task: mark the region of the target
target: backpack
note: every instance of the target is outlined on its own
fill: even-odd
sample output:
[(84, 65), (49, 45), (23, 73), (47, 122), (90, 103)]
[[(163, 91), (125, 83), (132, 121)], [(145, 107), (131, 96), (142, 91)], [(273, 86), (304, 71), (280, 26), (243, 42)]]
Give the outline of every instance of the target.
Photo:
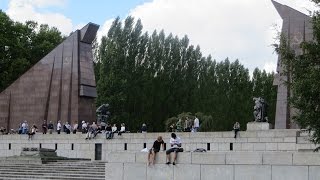
[(203, 148), (197, 148), (197, 149), (192, 152), (205, 152), (207, 151)]

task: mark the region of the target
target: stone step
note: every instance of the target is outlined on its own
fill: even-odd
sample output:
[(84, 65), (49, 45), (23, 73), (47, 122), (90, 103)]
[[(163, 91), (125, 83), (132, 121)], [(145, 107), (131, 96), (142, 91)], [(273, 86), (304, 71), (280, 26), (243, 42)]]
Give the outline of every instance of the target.
[(35, 167), (29, 166), (13, 166), (15, 165), (9, 166), (5, 165), (1, 165), (0, 168), (21, 168), (38, 169), (51, 169), (49, 168), (54, 169), (89, 169), (87, 170), (96, 169), (101, 169), (105, 168), (104, 166), (94, 167), (89, 167), (81, 166), (83, 167), (73, 166), (65, 166), (59, 167), (51, 166), (53, 167), (45, 166), (33, 166)]
[(40, 180), (49, 179), (66, 180), (89, 180), (87, 179), (94, 180), (104, 180), (105, 178), (105, 176), (101, 177), (83, 176), (76, 177), (62, 176), (56, 176), (44, 175), (46, 176), (40, 175), (13, 175), (15, 174), (11, 175), (1, 174), (1, 179), (7, 179), (5, 180), (12, 179), (16, 179), (14, 180), (22, 179), (26, 180), (27, 179), (31, 179)]
[(104, 177), (105, 173), (104, 172), (102, 173), (96, 174), (96, 173), (94, 174), (90, 172), (86, 172), (86, 174), (78, 174), (73, 172), (68, 173), (54, 172), (44, 173), (46, 172), (29, 172), (26, 174), (26, 172), (10, 172), (12, 171), (2, 172), (0, 170), (1, 174), (2, 175), (27, 175), (31, 176), (31, 175), (48, 176), (58, 176), (75, 177)]
[[(51, 173), (68, 174), (73, 174), (75, 173), (79, 175), (80, 174), (88, 174), (88, 172), (83, 170), (67, 170), (47, 169), (24, 169), (18, 168), (20, 169), (6, 168), (0, 168), (1, 175), (3, 173), (11, 172), (20, 173), (24, 172), (28, 172), (29, 175), (29, 172), (34, 173)], [(90, 174), (94, 174), (99, 175), (104, 174), (105, 170), (106, 169), (99, 169), (101, 170), (91, 171), (90, 170)]]
[[(102, 140), (110, 142), (114, 140), (133, 139), (153, 139), (153, 140), (157, 138), (157, 136), (161, 136), (165, 139), (169, 139), (171, 133), (125, 133), (121, 136), (114, 136), (114, 139), (108, 140), (105, 139), (105, 134), (98, 134), (96, 138), (89, 141), (85, 139), (86, 134), (69, 134), (71, 135), (63, 134), (59, 135), (55, 134), (50, 135), (48, 134), (45, 135), (41, 134), (36, 134), (31, 142), (42, 140), (50, 140), (54, 139), (61, 140), (81, 140), (85, 142), (90, 142)], [(298, 129), (273, 129), (266, 131), (239, 131), (240, 137), (295, 137), (300, 130)], [(176, 133), (179, 137), (183, 138), (187, 138), (220, 137), (234, 137), (234, 131), (222, 131), (220, 132), (197, 132), (199, 133), (180, 132)], [(29, 137), (22, 135), (8, 135), (4, 136), (1, 136), (0, 139), (25, 140)]]
[(93, 167), (91, 168), (96, 167), (104, 167), (104, 164), (99, 164), (95, 165), (89, 164), (80, 164), (82, 165), (76, 164), (0, 164), (0, 166), (10, 166), (17, 167), (15, 166), (31, 167), (82, 167), (84, 168), (89, 167), (87, 168)]
[(21, 169), (38, 170), (40, 169), (45, 170), (51, 170), (62, 171), (66, 170), (81, 171), (104, 171), (105, 167), (88, 168), (84, 167), (78, 168), (80, 167), (59, 167), (61, 168), (55, 167), (32, 167), (16, 166), (0, 166), (0, 169)]

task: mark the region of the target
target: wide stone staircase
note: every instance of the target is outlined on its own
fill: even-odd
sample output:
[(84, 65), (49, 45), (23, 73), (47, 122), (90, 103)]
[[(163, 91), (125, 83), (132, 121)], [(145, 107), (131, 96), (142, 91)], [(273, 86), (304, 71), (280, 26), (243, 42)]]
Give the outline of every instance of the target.
[(17, 180), (22, 179), (26, 180), (27, 179), (36, 179), (38, 180), (47, 179), (72, 180), (70, 179), (85, 180), (105, 180), (105, 162), (99, 161), (100, 162), (94, 161), (59, 161), (57, 162), (50, 162), (46, 164), (0, 164), (0, 179), (7, 180), (15, 179)]

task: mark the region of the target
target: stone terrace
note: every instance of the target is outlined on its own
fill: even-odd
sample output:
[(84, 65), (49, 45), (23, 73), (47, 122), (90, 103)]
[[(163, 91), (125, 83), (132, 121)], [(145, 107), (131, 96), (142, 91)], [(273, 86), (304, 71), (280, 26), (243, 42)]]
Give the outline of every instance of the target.
[[(170, 133), (128, 133), (121, 136), (115, 135), (114, 139), (109, 140), (105, 139), (105, 134), (99, 134), (95, 139), (89, 140), (85, 140), (85, 134), (50, 134), (43, 135), (39, 133), (34, 136), (33, 140), (28, 140), (28, 135), (4, 135), (0, 136), (0, 145), (1, 157), (6, 157), (16, 155), (20, 155), (21, 149), (25, 147), (32, 148), (30, 147), (56, 149), (58, 155), (61, 156), (73, 158), (84, 158), (95, 159), (95, 149), (97, 144), (101, 144), (102, 150), (102, 160), (107, 160), (107, 153), (115, 151), (138, 152), (145, 147), (150, 148), (155, 140), (159, 135), (163, 137), (164, 141), (168, 143), (170, 137)], [(193, 151), (197, 148), (203, 148), (211, 152), (246, 151), (257, 151), (272, 152), (276, 151), (287, 152), (293, 152), (310, 150), (314, 148), (315, 146), (307, 140), (307, 136), (298, 130), (270, 130), (266, 131), (241, 131), (238, 138), (233, 138), (234, 134), (232, 131), (226, 132), (209, 132), (187, 133), (176, 133), (182, 140), (185, 152)]]
[[(311, 152), (315, 146), (308, 141), (308, 134), (295, 130), (268, 130), (264, 131), (241, 131), (237, 139), (233, 138), (234, 132), (230, 131), (224, 132), (176, 133), (182, 140), (184, 152), (178, 154), (177, 165), (165, 165), (165, 152), (160, 152), (156, 158), (156, 165), (147, 167), (147, 153), (139, 152), (146, 147), (150, 148), (155, 140), (160, 134), (167, 144), (171, 133), (128, 133), (121, 136), (115, 135), (114, 139), (109, 140), (105, 139), (105, 134), (100, 134), (94, 139), (85, 141), (85, 134), (45, 134), (36, 134), (32, 140), (28, 140), (27, 135), (0, 135), (0, 154), (2, 158), (8, 160), (7, 156), (20, 155), (22, 148), (43, 148), (56, 149), (57, 155), (72, 158), (87, 158), (93, 160), (101, 160), (90, 163), (99, 163), (97, 173), (90, 174), (80, 167), (89, 166), (90, 162), (63, 162), (43, 165), (43, 169), (35, 164), (21, 164), (13, 162), (0, 166), (0, 172), (5, 179), (39, 179), (82, 179), (100, 179), (133, 180), (190, 180), (207, 180), (211, 179), (228, 180), (245, 180), (249, 179), (256, 180), (281, 180), (285, 179), (296, 180), (316, 180), (320, 175), (320, 154)], [(199, 153), (191, 152), (197, 148), (205, 148), (207, 153)], [(52, 172), (48, 169), (52, 166)], [(101, 147), (100, 151), (96, 148)], [(81, 174), (77, 176), (72, 174)]]

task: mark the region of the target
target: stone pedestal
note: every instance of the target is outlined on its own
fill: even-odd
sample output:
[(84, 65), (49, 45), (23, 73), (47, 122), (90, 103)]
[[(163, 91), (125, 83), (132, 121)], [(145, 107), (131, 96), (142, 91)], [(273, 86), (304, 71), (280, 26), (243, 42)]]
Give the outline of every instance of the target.
[(270, 128), (270, 124), (267, 122), (248, 122), (247, 125), (247, 131), (254, 131), (269, 130)]

